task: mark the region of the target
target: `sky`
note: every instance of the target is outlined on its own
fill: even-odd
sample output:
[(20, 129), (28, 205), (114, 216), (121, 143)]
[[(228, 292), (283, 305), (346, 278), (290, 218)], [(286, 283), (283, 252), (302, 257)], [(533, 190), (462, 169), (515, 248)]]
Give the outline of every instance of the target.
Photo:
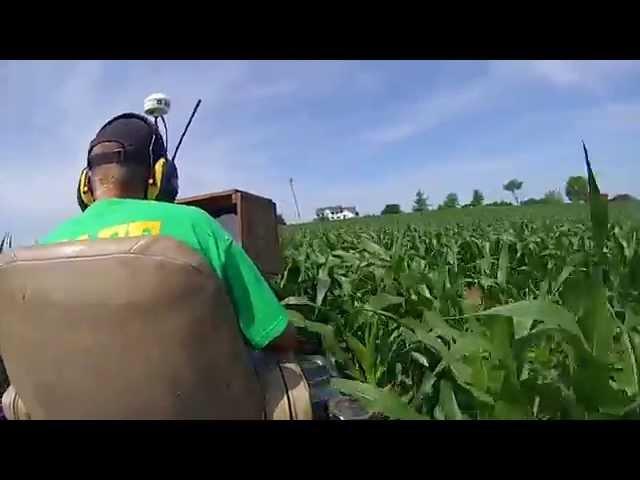
[(585, 139), (602, 192), (640, 194), (640, 162), (640, 62), (626, 61), (0, 61), (0, 142), (0, 232), (10, 231), (18, 244), (29, 244), (78, 212), (75, 189), (79, 172), (85, 163), (88, 144), (102, 124), (111, 117), (127, 111), (142, 112), (144, 97), (158, 91), (170, 96), (173, 108), (167, 117), (171, 152), (198, 97), (203, 101), (178, 156), (181, 196), (238, 188), (273, 199), (286, 221), (297, 221), (288, 178), (293, 178), (303, 221), (312, 219), (317, 207), (335, 205), (355, 206), (361, 214), (378, 214), (387, 203), (397, 203), (409, 211), (418, 189), (423, 189), (431, 204), (440, 204), (449, 192), (457, 192), (462, 204), (470, 201), (473, 189), (481, 189), (487, 201), (511, 199), (501, 186), (514, 176), (524, 182), (520, 198), (539, 197), (552, 188), (563, 190), (568, 176), (585, 174), (580, 140)]

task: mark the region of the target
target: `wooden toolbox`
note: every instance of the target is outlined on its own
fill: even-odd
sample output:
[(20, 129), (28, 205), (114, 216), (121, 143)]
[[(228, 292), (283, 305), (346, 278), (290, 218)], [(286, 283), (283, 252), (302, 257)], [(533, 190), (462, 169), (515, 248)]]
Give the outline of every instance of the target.
[(239, 190), (228, 190), (230, 191), (216, 192), (179, 199), (175, 203), (198, 207), (205, 211), (219, 222), (243, 248), (265, 276), (272, 277), (281, 274), (282, 260), (279, 242), (276, 213), (276, 205), (272, 200)]

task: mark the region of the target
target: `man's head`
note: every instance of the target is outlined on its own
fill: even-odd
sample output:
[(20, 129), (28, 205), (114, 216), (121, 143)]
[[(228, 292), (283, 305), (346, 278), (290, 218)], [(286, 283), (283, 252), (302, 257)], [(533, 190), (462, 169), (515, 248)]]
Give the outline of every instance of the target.
[[(129, 164), (125, 163), (107, 163), (90, 167), (91, 175), (90, 179), (93, 196), (95, 200), (110, 198), (145, 198), (150, 172), (149, 166), (133, 163)], [(92, 149), (89, 158), (93, 156), (114, 155), (119, 155), (119, 151), (122, 148), (120, 144), (113, 142), (105, 142), (97, 145)]]
[(91, 188), (94, 200), (109, 198), (145, 198), (150, 178), (152, 178), (152, 165), (160, 158), (166, 155), (164, 142), (157, 128), (144, 119), (134, 115), (118, 116), (102, 127), (90, 145), (87, 164), (91, 174)]

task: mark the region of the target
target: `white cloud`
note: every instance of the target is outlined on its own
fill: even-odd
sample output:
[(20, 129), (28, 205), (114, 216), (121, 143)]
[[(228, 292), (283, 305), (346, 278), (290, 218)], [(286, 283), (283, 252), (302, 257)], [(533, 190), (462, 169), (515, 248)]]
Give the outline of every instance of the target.
[(556, 85), (563, 87), (584, 85), (592, 87), (594, 79), (591, 77), (581, 75), (579, 65), (571, 62), (555, 60), (549, 61), (534, 61), (530, 62), (530, 67), (533, 73)]
[(248, 99), (255, 99), (257, 100), (265, 98), (270, 98), (276, 96), (281, 96), (293, 94), (297, 88), (295, 84), (289, 81), (278, 81), (270, 84), (260, 85), (253, 85), (246, 89), (242, 92), (243, 100)]
[(374, 144), (396, 143), (427, 132), (446, 123), (482, 109), (487, 109), (499, 103), (502, 96), (527, 89), (538, 83), (559, 88), (576, 88), (600, 95), (607, 93), (611, 85), (633, 73), (640, 73), (640, 62), (610, 61), (600, 61), (588, 62), (574, 61), (547, 60), (543, 61), (489, 61), (485, 74), (465, 84), (448, 89), (432, 92), (417, 101), (405, 104), (390, 120), (384, 122), (378, 127), (365, 130), (362, 134), (362, 138)]
[(640, 62), (634, 61), (587, 61), (565, 60), (530, 60), (526, 61), (492, 61), (489, 65), (489, 70), (493, 77), (505, 80), (509, 79), (521, 82), (536, 81), (563, 89), (578, 89), (597, 94), (604, 94), (614, 84), (632, 74), (640, 71)]
[(444, 90), (429, 96), (413, 104), (405, 106), (395, 119), (378, 128), (367, 130), (362, 134), (362, 138), (373, 143), (392, 143), (404, 140), (415, 135), (422, 134), (460, 116), (487, 106), (497, 93), (494, 87), (484, 79), (453, 89)]

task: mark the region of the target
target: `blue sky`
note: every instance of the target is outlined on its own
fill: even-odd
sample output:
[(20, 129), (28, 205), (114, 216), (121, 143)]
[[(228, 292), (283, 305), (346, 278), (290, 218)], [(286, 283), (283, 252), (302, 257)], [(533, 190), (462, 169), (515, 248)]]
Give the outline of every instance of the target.
[(432, 204), (440, 203), (448, 192), (457, 192), (462, 202), (468, 201), (474, 188), (482, 189), (488, 201), (510, 198), (500, 187), (513, 176), (524, 182), (522, 197), (539, 196), (551, 188), (562, 189), (568, 175), (584, 173), (579, 139), (587, 141), (603, 192), (640, 194), (638, 156), (640, 143), (640, 62), (504, 61), (305, 61), (29, 61), (2, 61), (0, 67), (0, 125), (3, 150), (0, 173), (0, 229), (13, 232), (19, 243), (29, 243), (78, 211), (74, 194), (78, 173), (84, 164), (88, 142), (107, 119), (125, 111), (141, 111), (144, 97), (159, 90), (171, 96), (173, 107), (168, 117), (170, 146), (174, 144), (197, 98), (204, 100), (178, 158), (182, 196), (238, 187), (273, 199), (288, 221), (296, 218), (287, 179), (293, 176), (304, 220), (312, 217), (316, 207), (335, 204), (354, 205), (363, 213), (378, 213), (386, 203), (399, 203), (408, 210), (419, 187), (426, 192)]

